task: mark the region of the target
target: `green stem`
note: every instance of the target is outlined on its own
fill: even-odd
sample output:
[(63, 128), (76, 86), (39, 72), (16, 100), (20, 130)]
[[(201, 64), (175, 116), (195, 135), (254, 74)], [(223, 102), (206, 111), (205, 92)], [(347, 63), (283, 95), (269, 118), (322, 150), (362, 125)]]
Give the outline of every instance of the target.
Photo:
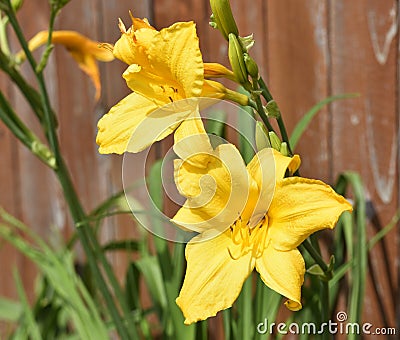
[[(264, 111), (261, 100), (259, 94), (255, 94), (253, 98), (255, 102), (255, 108), (258, 114), (264, 123), (268, 131), (274, 131), (273, 127), (272, 127), (266, 114)], [(257, 82), (253, 77), (253, 91), (255, 91), (254, 93), (259, 90), (259, 87)]]
[(0, 93), (0, 118), (3, 122), (14, 135), (18, 139), (36, 156), (47, 165), (54, 170), (56, 165), (54, 156), (48, 148), (39, 139), (32, 131), (27, 128), (17, 115), (1, 92)]
[[(285, 125), (283, 119), (281, 114), (277, 119), (278, 126), (281, 134), (282, 140), (282, 141), (287, 143), (289, 153), (290, 153), (291, 156), (293, 153), (291, 148), (289, 139)], [(260, 86), (262, 93), (263, 97), (265, 98), (267, 102), (268, 102), (274, 99), (273, 98), (268, 88), (268, 87), (261, 76), (258, 81), (258, 83)]]
[(260, 85), (263, 97), (265, 98), (267, 102), (268, 102), (274, 99), (273, 98), (268, 88), (268, 87), (264, 81), (262, 77), (261, 76), (258, 80), (259, 85)]
[[(326, 274), (328, 270), (328, 267), (321, 257), (320, 249), (316, 250), (309, 240), (305, 240), (302, 245), (312, 257), (314, 260), (321, 268)], [(288, 136), (282, 116), (280, 116), (277, 120), (280, 131), (281, 132), (282, 140), (287, 143), (290, 154), (292, 153)], [(267, 102), (274, 100), (264, 80), (260, 77), (258, 81), (263, 95)], [(298, 171), (296, 171), (296, 175), (299, 175)], [(252, 82), (255, 83), (255, 81)]]
[[(11, 24), (24, 51), (28, 61), (36, 76), (39, 86), (41, 96), (44, 115), (44, 121), (47, 128), (46, 134), (50, 147), (56, 158), (57, 169), (55, 171), (58, 179), (61, 185), (75, 225), (81, 223), (87, 219), (74, 188), (64, 161), (59, 150), (59, 145), (57, 137), (54, 116), (50, 108), (51, 107), (43, 75), (43, 68), (38, 72), (36, 63), (29, 49), (18, 22), (13, 11), (7, 12)], [(96, 261), (96, 255), (99, 255), (99, 246), (96, 238), (87, 222), (82, 226), (77, 228), (77, 232), (88, 259), (90, 267), (102, 293), (111, 316), (114, 322), (121, 339), (130, 339), (138, 336), (135, 328), (128, 318), (129, 332), (125, 325), (106, 283), (99, 267)], [(103, 265), (114, 289), (117, 296), (120, 298), (122, 294), (119, 287), (115, 286), (116, 281), (114, 273), (110, 272), (110, 267), (104, 255), (100, 257), (100, 261)], [(52, 12), (50, 23), (50, 31), (52, 28), (56, 14)], [(126, 300), (120, 299), (121, 306), (124, 306)], [(128, 308), (123, 308), (126, 313)], [(49, 39), (51, 42), (51, 37), (49, 34)], [(92, 249), (93, 245), (95, 249)]]
[[(328, 323), (330, 316), (330, 311), (329, 300), (330, 296), (329, 289), (329, 285), (328, 281), (320, 280), (321, 290), (321, 298), (320, 303), (321, 315), (321, 319), (322, 323)], [(329, 331), (328, 327), (324, 326), (324, 331), (321, 338), (324, 340), (326, 340), (330, 339)]]
[(300, 245), (304, 247), (314, 260), (321, 268), (324, 272), (325, 273), (327, 273), (328, 269), (328, 266), (324, 261), (318, 251), (314, 248), (310, 242), (307, 239)]
[[(120, 334), (123, 339), (129, 339), (129, 335), (127, 332), (119, 314), (118, 310), (115, 305), (111, 294), (110, 293), (98, 267), (96, 261), (94, 254), (90, 246), (90, 225), (84, 225), (86, 226), (78, 227), (76, 230), (86, 254), (91, 268), (99, 288), (102, 293), (107, 305), (110, 309), (110, 313)], [(76, 193), (72, 185), (68, 172), (62, 159), (58, 158), (58, 167), (56, 171), (57, 176), (63, 189), (64, 195), (69, 207), (74, 223), (76, 224), (85, 219), (85, 215), (80, 204)]]
[[(321, 303), (321, 308), (324, 322), (328, 320), (329, 308), (329, 286), (328, 281), (332, 274), (329, 271), (328, 265), (324, 261), (321, 256), (320, 250), (317, 243), (317, 248), (315, 248), (311, 242), (307, 238), (301, 245), (311, 256), (314, 260), (320, 267), (326, 275), (326, 278), (320, 280), (322, 287), (323, 299), (324, 303)], [(289, 153), (293, 155), (291, 148), (286, 128), (281, 114), (277, 119), (278, 126), (281, 134), (282, 140), (287, 143)], [(264, 80), (263, 80), (261, 76), (258, 80), (263, 96), (267, 102), (274, 100)], [(315, 240), (315, 236), (312, 234), (311, 240)], [(297, 170), (295, 175), (299, 176), (299, 172)]]

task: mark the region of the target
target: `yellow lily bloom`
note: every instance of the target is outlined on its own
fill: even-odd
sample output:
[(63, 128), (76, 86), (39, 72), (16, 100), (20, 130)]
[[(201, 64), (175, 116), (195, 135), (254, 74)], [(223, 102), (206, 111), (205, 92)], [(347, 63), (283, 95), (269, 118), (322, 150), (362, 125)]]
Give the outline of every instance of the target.
[[(221, 84), (217, 87), (212, 80), (205, 80), (206, 69), (216, 77), (219, 71), (229, 77), (231, 72), (222, 66), (218, 67), (211, 63), (205, 68), (200, 50), (194, 22), (179, 22), (158, 31), (151, 27), (146, 20), (137, 19), (132, 17), (132, 25), (128, 30), (120, 20), (121, 37), (116, 43), (113, 50), (114, 56), (129, 65), (122, 75), (128, 86), (133, 92), (122, 100), (100, 119), (98, 126), (97, 142), (100, 153), (116, 153), (120, 154), (126, 151), (139, 152), (153, 143), (164, 138), (178, 128), (182, 121), (191, 116), (199, 117), (196, 112), (196, 106), (192, 104), (192, 111), (184, 104), (185, 110), (179, 113), (181, 107), (177, 104), (176, 111), (167, 117), (166, 110), (162, 111), (163, 121), (156, 119), (152, 113), (163, 106), (183, 100), (198, 97), (206, 97), (235, 99), (247, 105), (248, 98), (241, 94), (228, 90)], [(142, 131), (147, 125), (149, 129), (139, 136), (138, 130), (139, 126)], [(155, 130), (159, 132), (156, 138), (150, 130)], [(147, 124), (145, 120), (151, 120), (151, 124)], [(129, 140), (134, 133), (136, 137)]]
[(187, 199), (183, 207), (177, 213), (171, 221), (185, 229), (196, 231), (200, 233), (187, 244), (186, 251), (187, 269), (182, 289), (176, 301), (185, 316), (185, 323), (189, 324), (215, 315), (218, 311), (231, 307), (241, 291), (242, 285), (254, 268), (258, 271), (264, 283), (272, 289), (289, 299), (285, 304), (289, 309), (295, 311), (301, 309), (301, 287), (304, 281), (305, 265), (303, 258), (297, 248), (310, 234), (325, 228), (333, 228), (342, 212), (352, 210), (352, 206), (341, 196), (335, 193), (332, 188), (320, 181), (298, 177), (283, 178), (287, 169), (292, 173), (299, 167), (300, 157), (289, 158), (270, 148), (259, 151), (246, 167), (237, 149), (232, 144), (222, 144), (212, 151), (204, 151), (208, 155), (207, 167), (202, 169), (197, 166), (196, 158), (205, 154), (196, 149), (191, 153), (185, 144), (177, 144), (176, 149), (181, 148), (180, 153), (189, 155), (186, 159), (175, 161), (175, 179), (178, 189)]
[[(100, 96), (101, 90), (100, 76), (98, 66), (96, 60), (106, 62), (114, 60), (114, 56), (110, 50), (101, 46), (99, 42), (94, 41), (75, 31), (59, 30), (61, 31), (53, 31), (51, 43), (56, 44), (60, 44), (64, 46), (75, 60), (80, 68), (91, 78), (96, 90), (95, 99), (98, 100)], [(31, 51), (35, 50), (46, 43), (48, 38), (48, 30), (39, 32), (29, 41), (28, 46)], [(22, 50), (16, 57), (21, 61), (26, 57)]]

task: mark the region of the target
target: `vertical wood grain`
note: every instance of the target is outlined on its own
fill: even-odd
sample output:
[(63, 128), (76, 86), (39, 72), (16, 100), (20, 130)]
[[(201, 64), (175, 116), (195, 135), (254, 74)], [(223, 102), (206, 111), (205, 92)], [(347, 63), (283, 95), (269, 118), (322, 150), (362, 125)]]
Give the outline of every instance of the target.
[[(282, 111), (290, 132), (304, 113), (320, 100), (329, 95), (353, 92), (361, 93), (361, 98), (336, 102), (318, 114), (301, 140), (296, 151), (302, 158), (301, 176), (318, 178), (332, 183), (340, 172), (350, 170), (359, 172), (364, 181), (369, 202), (369, 216), (368, 237), (372, 236), (389, 221), (399, 203), (399, 142), (399, 65), (398, 0), (347, 1), (343, 0), (285, 0), (251, 1), (230, 0), (242, 36), (253, 33), (256, 43), (251, 53), (261, 67), (261, 71)], [(57, 45), (45, 72), (52, 104), (58, 114), (61, 147), (72, 173), (73, 181), (86, 210), (91, 210), (110, 195), (121, 190), (122, 155), (99, 155), (95, 142), (97, 120), (130, 91), (121, 76), (126, 66), (119, 61), (101, 64), (102, 96), (97, 104), (94, 100), (94, 89), (90, 81), (63, 47)], [(71, 1), (63, 10), (56, 23), (56, 29), (69, 29), (76, 30), (95, 40), (115, 43), (120, 34), (117, 24), (118, 16), (123, 19), (127, 27), (130, 25), (129, 10), (137, 17), (148, 17), (158, 30), (177, 21), (195, 20), (204, 61), (221, 63), (228, 66), (227, 45), (220, 33), (209, 27), (210, 8), (208, 0), (168, 0), (124, 1), (89, 0), (83, 2)], [(57, 181), (51, 172), (34, 157), (0, 123), (0, 188), (0, 204), (43, 236), (49, 237), (55, 229), (65, 237), (69, 236), (74, 228)], [(395, 326), (396, 289), (398, 285), (399, 235), (393, 232), (371, 251), (367, 293), (365, 299), (364, 320), (378, 327)], [(29, 297), (33, 298), (33, 285), (36, 272), (30, 263), (9, 246), (0, 244), (0, 265), (3, 273), (0, 282), (0, 294), (15, 298), (15, 287), (10, 273), (15, 263), (21, 271)], [(39, 0), (26, 1), (18, 16), (28, 38), (47, 27), (49, 14), (46, 2)], [(102, 240), (137, 236), (137, 228), (129, 217), (108, 218), (102, 229)], [(22, 119), (38, 133), (39, 127), (23, 98), (2, 74), (0, 78), (0, 89), (5, 89)], [(111, 259), (121, 279), (128, 260), (125, 256), (112, 255)], [(223, 333), (219, 323), (212, 321), (211, 332), (218, 339)], [(28, 79), (33, 81), (32, 73), (26, 64), (21, 68)], [(15, 51), (19, 49), (14, 37), (12, 46)], [(34, 54), (40, 58), (40, 50)]]
[[(35, 232), (42, 236), (47, 236), (49, 242), (51, 238), (50, 234), (60, 232), (61, 225), (56, 222), (60, 220), (59, 214), (64, 215), (65, 213), (62, 209), (58, 207), (57, 192), (57, 184), (51, 170), (50, 170), (35, 157), (20, 143), (14, 138), (17, 149), (18, 162), (19, 166), (15, 175), (18, 176), (19, 187), (15, 188), (19, 191), (19, 199), (16, 203), (17, 214), (17, 218), (21, 219), (25, 224)], [(32, 20), (32, 14), (40, 5), (41, 1), (35, 0), (26, 3), (18, 14), (21, 27), (25, 35), (29, 39), (39, 31), (47, 28), (48, 24), (48, 17), (49, 13), (48, 8), (44, 6), (42, 11), (36, 13), (35, 20)], [(29, 106), (18, 90), (14, 88), (12, 93), (13, 105), (16, 112), (25, 122), (27, 126), (33, 130), (42, 140), (44, 140), (40, 126), (34, 114), (30, 109)], [(34, 285), (37, 274), (37, 270), (30, 260), (23, 256), (18, 268), (21, 274), (28, 297), (32, 302), (34, 295)], [(38, 87), (28, 63), (24, 63), (21, 68), (27, 79), (33, 86)], [(12, 40), (12, 47), (15, 52), (22, 49), (14, 37)], [(56, 71), (50, 64), (49, 70)], [(40, 57), (40, 50), (34, 55)]]
[[(118, 27), (118, 18), (122, 18), (127, 28), (132, 24), (129, 15), (130, 10), (135, 17), (146, 18), (152, 19), (152, 13), (149, 0), (136, 2), (126, 0), (117, 2), (103, 1), (97, 1), (100, 5), (99, 11), (101, 14), (99, 24), (99, 30), (101, 34), (97, 39), (114, 44), (119, 39), (121, 34)], [(127, 66), (118, 59), (110, 63), (105, 63), (100, 65), (102, 72), (102, 97), (96, 109), (96, 117), (94, 123), (96, 129), (98, 119), (114, 105), (131, 92), (122, 76), (122, 74)], [(98, 180), (102, 185), (102, 191), (101, 195), (105, 198), (122, 190), (123, 189), (122, 176), (122, 171), (123, 155), (99, 155), (96, 147), (95, 153), (97, 156), (97, 165), (100, 176)], [(113, 218), (108, 218), (105, 222), (102, 229), (102, 236), (104, 240), (117, 239), (129, 239), (138, 237), (140, 226), (133, 222), (132, 216), (121, 216)], [(122, 280), (126, 272), (126, 267), (131, 259), (131, 254), (117, 254), (112, 255), (110, 258), (115, 266), (118, 277)]]
[[(334, 175), (344, 170), (351, 170), (359, 172), (364, 182), (369, 203), (369, 217), (370, 221), (368, 233), (370, 237), (389, 222), (398, 204), (398, 179), (399, 175), (398, 162), (398, 131), (396, 126), (398, 119), (398, 81), (397, 76), (398, 58), (397, 29), (397, 1), (378, 1), (332, 1), (330, 9), (331, 28), (332, 92), (359, 92), (362, 96), (356, 100), (333, 104), (332, 130), (333, 140), (332, 157)], [(394, 326), (395, 290), (398, 285), (396, 275), (396, 259), (399, 255), (394, 234), (386, 238), (370, 254), (370, 270), (365, 300), (364, 319), (376, 325)]]
[[(306, 1), (279, 1), (269, 0), (266, 7), (267, 25), (263, 45), (267, 50), (266, 60), (267, 68), (267, 77), (272, 93), (282, 112), (290, 134), (295, 125), (310, 108), (318, 102), (328, 96), (329, 69), (328, 54), (327, 1), (316, 0)], [(324, 108), (312, 122), (306, 132), (302, 137), (295, 151), (301, 155), (302, 159), (301, 174), (305, 177), (313, 177), (328, 181), (332, 180), (330, 173), (331, 160), (329, 156), (329, 116), (327, 108)]]
[[(19, 181), (17, 176), (19, 164), (18, 165), (17, 149), (15, 139), (4, 124), (0, 122), (0, 173), (0, 207), (9, 213), (14, 215), (18, 214), (18, 209), (16, 203), (19, 199)], [(10, 298), (17, 298), (15, 286), (9, 274), (15, 266), (19, 264), (21, 260), (21, 255), (11, 246), (4, 241), (0, 239), (0, 266), (1, 270), (0, 283), (0, 296), (6, 296)], [(0, 79), (0, 89), (5, 95), (9, 95), (11, 91), (7, 85), (8, 81), (5, 76)], [(1, 333), (1, 324), (0, 326), (0, 335)]]

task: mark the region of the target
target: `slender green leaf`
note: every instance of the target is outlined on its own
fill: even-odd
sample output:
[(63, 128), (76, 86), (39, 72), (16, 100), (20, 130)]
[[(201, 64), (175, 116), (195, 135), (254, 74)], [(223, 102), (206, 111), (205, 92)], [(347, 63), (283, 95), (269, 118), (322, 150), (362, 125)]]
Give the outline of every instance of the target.
[(232, 324), (234, 321), (232, 318), (232, 312), (231, 308), (227, 309), (222, 311), (223, 317), (223, 326), (224, 330), (225, 340), (228, 340), (233, 339), (232, 334)]
[[(253, 328), (260, 323), (267, 321), (269, 325), (276, 321), (277, 314), (282, 302), (282, 296), (265, 285), (261, 278), (257, 276), (256, 291), (254, 302), (255, 311), (254, 318)], [(262, 340), (269, 339), (272, 337), (267, 330), (266, 334), (256, 333), (255, 334), (254, 338)]]
[(126, 239), (127, 240), (116, 241), (112, 241), (106, 244), (102, 247), (104, 251), (119, 251), (123, 250), (131, 252), (134, 251), (138, 251), (140, 247), (139, 245), (140, 241), (136, 240), (132, 240)]
[(18, 295), (23, 309), (23, 317), (24, 315), (23, 321), (25, 325), (26, 332), (27, 338), (31, 338), (34, 340), (40, 340), (42, 339), (39, 328), (37, 324), (34, 319), (34, 317), (26, 296), (21, 278), (17, 271), (18, 270), (14, 270), (13, 275), (17, 290)]
[(236, 304), (238, 316), (237, 320), (238, 330), (238, 337), (244, 340), (248, 339), (252, 339), (254, 334), (254, 325), (252, 305), (252, 281), (253, 275), (250, 275), (243, 285), (242, 290), (237, 300)]
[(20, 316), (22, 311), (22, 307), (20, 302), (15, 301), (0, 297), (0, 321), (16, 322)]
[(311, 108), (300, 120), (296, 125), (291, 135), (289, 140), (290, 144), (292, 150), (294, 150), (296, 146), (302, 135), (316, 114), (326, 105), (334, 101), (343, 99), (354, 98), (360, 95), (351, 93), (349, 94), (344, 94), (332, 96), (326, 98), (321, 101)]
[(226, 112), (222, 110), (215, 110), (211, 112), (207, 115), (207, 119), (205, 123), (205, 127), (206, 131), (208, 134), (212, 134), (223, 138), (225, 134), (225, 128)]
[(400, 210), (399, 208), (393, 217), (392, 217), (391, 221), (374, 236), (374, 237), (369, 240), (368, 245), (368, 250), (370, 250), (391, 231), (395, 228), (400, 219)]
[[(354, 223), (356, 227), (355, 232), (353, 246), (354, 252), (352, 260), (352, 265), (350, 279), (350, 287), (348, 313), (349, 317), (347, 321), (360, 323), (362, 315), (365, 287), (366, 275), (367, 271), (368, 247), (366, 237), (366, 202), (363, 185), (360, 177), (357, 173), (351, 172), (345, 172), (340, 177), (338, 181), (338, 187), (342, 188), (351, 187), (355, 200), (353, 215)], [(354, 334), (349, 334), (348, 339), (358, 339), (360, 335)], [(344, 194), (344, 189), (342, 193)]]
[(46, 277), (56, 293), (59, 299), (63, 300), (63, 308), (73, 323), (77, 332), (82, 338), (89, 339), (100, 339), (108, 337), (108, 333), (100, 317), (98, 307), (93, 301), (82, 282), (74, 271), (72, 254), (68, 251), (64, 251), (58, 254), (47, 246), (45, 242), (36, 235), (20, 222), (2, 213), (2, 217), (6, 216), (8, 221), (12, 223), (14, 228), (17, 228), (26, 232), (36, 241), (36, 244), (29, 243), (23, 239), (21, 235), (16, 233), (9, 227), (5, 225), (0, 225), (0, 236), (1, 236), (34, 262)]
[(158, 264), (157, 257), (153, 256), (146, 256), (135, 261), (135, 264), (141, 273), (142, 273), (151, 296), (155, 304), (163, 310), (167, 308), (167, 300), (164, 286), (163, 281), (162, 273)]

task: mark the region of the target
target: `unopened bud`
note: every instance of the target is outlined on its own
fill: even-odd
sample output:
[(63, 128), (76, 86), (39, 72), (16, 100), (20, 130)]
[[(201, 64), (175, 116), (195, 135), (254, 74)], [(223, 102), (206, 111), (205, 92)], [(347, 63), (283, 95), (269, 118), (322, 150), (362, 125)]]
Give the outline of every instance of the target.
[(218, 26), (216, 22), (214, 14), (211, 14), (210, 19), (209, 25), (213, 28), (216, 29), (218, 29)]
[(229, 36), (229, 40), (228, 55), (233, 72), (236, 78), (240, 84), (244, 84), (248, 83), (248, 77), (246, 68), (245, 63), (243, 57), (243, 51), (241, 46), (236, 36), (232, 32)]
[(280, 146), (280, 151), (279, 149), (280, 153), (284, 156), (290, 156), (290, 154), (287, 143), (286, 142), (282, 142)]
[(229, 34), (233, 34), (237, 36), (239, 35), (238, 29), (233, 16), (229, 0), (210, 0), (210, 3), (213, 15), (211, 19), (212, 21), (216, 26), (222, 33), (226, 40), (228, 40)]
[(258, 79), (259, 77), (259, 72), (257, 63), (254, 60), (254, 59), (249, 56), (248, 53), (244, 53), (244, 59), (246, 68), (249, 75), (253, 78)]
[(14, 12), (16, 12), (22, 7), (24, 0), (12, 0), (11, 3), (12, 9), (13, 7)]
[(255, 136), (256, 146), (258, 151), (259, 151), (265, 148), (270, 148), (271, 146), (271, 144), (268, 137), (268, 132), (265, 127), (263, 123), (259, 122), (257, 122), (256, 125)]
[(251, 34), (251, 35), (243, 37), (239, 37), (239, 40), (245, 52), (248, 52), (253, 45), (254, 45), (255, 41), (253, 38), (253, 34)]
[(264, 108), (264, 111), (269, 118), (280, 118), (281, 114), (280, 110), (275, 100), (270, 100)]
[(53, 169), (57, 168), (55, 156), (53, 154), (46, 145), (37, 140), (33, 139), (31, 143), (31, 152), (37, 156), (49, 166)]
[(271, 131), (269, 133), (269, 137), (272, 148), (280, 152), (281, 146), (281, 141), (278, 136), (277, 136), (275, 132)]

